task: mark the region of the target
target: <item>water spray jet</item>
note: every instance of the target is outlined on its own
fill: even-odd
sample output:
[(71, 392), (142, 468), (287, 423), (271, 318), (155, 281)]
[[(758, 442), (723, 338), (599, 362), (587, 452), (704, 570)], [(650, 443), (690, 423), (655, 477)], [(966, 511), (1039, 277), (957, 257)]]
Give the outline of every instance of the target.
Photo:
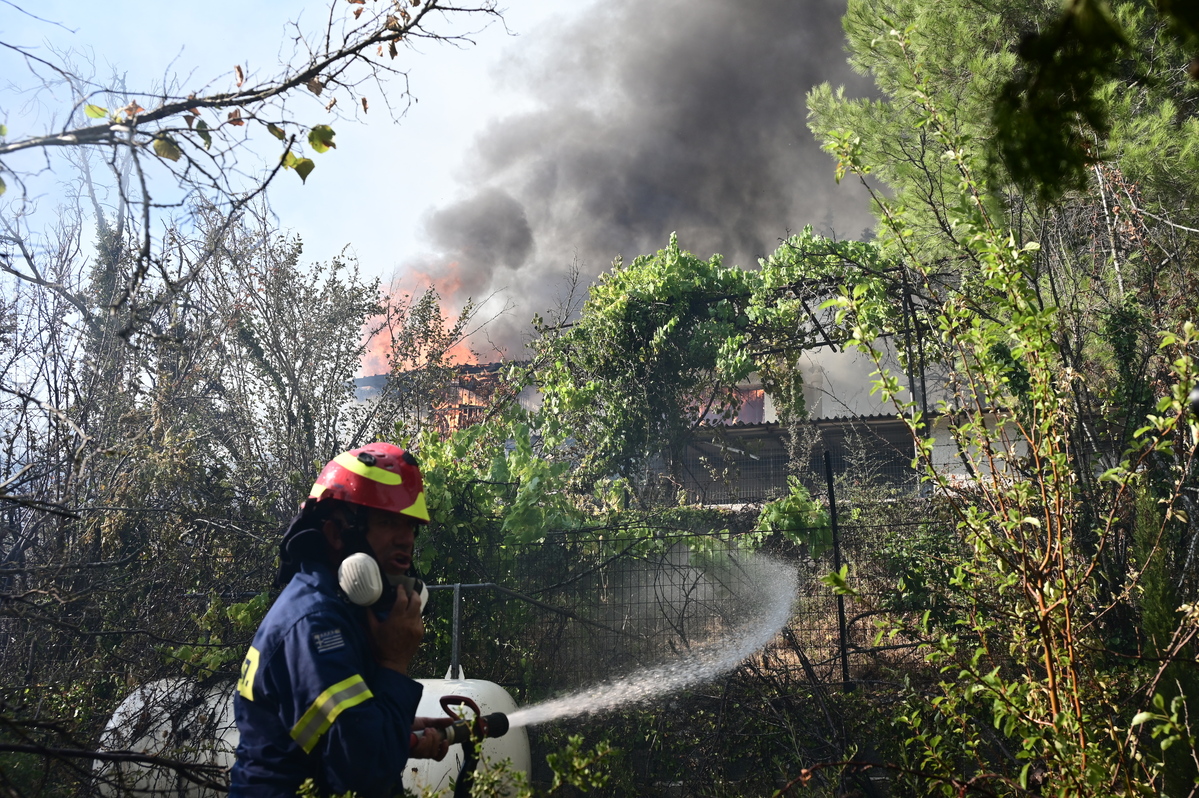
[(519, 709), (509, 715), (508, 722), (514, 729), (567, 718), (589, 715), (658, 700), (666, 695), (708, 682), (733, 668), (768, 644), (788, 622), (798, 585), (794, 569), (760, 555), (740, 563), (742, 568), (754, 571), (756, 593), (766, 602), (759, 613), (723, 637), (695, 646), (679, 660), (635, 671), (619, 679), (603, 682), (570, 694)]
[[(788, 622), (798, 587), (795, 569), (763, 556), (753, 556), (737, 563), (743, 572), (749, 572), (755, 595), (763, 601), (757, 612), (730, 632), (716, 639), (694, 646), (679, 660), (635, 671), (619, 679), (603, 682), (561, 697), (508, 712), (494, 712), (485, 716), (475, 702), (464, 696), (441, 696), (440, 707), (455, 720), (444, 732), (430, 729), (423, 733), (441, 733), (450, 744), (462, 743), (462, 760), (454, 791), (455, 798), (468, 797), (478, 759), (478, 747), (485, 739), (503, 737), (510, 729), (522, 732), (526, 727), (551, 721), (592, 714), (661, 699), (666, 695), (707, 682), (732, 669), (770, 642)], [(453, 662), (449, 675), (461, 675), (458, 666), (459, 602), (463, 585), (455, 585)], [(469, 586), (494, 589), (556, 611), (561, 610), (491, 583)], [(468, 706), (474, 717), (462, 718), (453, 710), (454, 706)], [(598, 626), (604, 625), (577, 619)]]

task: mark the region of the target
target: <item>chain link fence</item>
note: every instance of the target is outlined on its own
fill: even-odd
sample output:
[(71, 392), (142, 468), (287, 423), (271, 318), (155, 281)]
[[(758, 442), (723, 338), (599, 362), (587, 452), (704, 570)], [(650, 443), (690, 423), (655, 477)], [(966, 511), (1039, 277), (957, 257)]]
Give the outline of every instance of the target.
[[(841, 660), (847, 656), (851, 672), (856, 668), (856, 652), (869, 648), (874, 629), (869, 620), (882, 609), (893, 607), (894, 582), (901, 566), (890, 558), (903, 530), (852, 524), (840, 527), (842, 557), (858, 593), (844, 600), (846, 630), (839, 629), (837, 596), (821, 579), (835, 569), (832, 549), (812, 557), (804, 546), (776, 539), (748, 544), (749, 534), (661, 536), (649, 552), (642, 539), (610, 540), (618, 552), (596, 552), (588, 556), (551, 540), (518, 553), (516, 578), (504, 585), (463, 584), (460, 600), (459, 657), (466, 676), (491, 679), (514, 691), (525, 703), (660, 663), (736, 628), (780, 586), (762, 583), (756, 570), (744, 566), (748, 558), (761, 555), (781, 561), (799, 577), (790, 623), (774, 644), (801, 648), (821, 683), (840, 682)], [(454, 592), (434, 589), (428, 624), (430, 628), (418, 665), (422, 676), (438, 677), (451, 670)]]
[[(762, 580), (745, 563), (754, 556), (774, 557), (796, 573), (798, 584), (789, 621), (765, 648), (709, 684), (648, 695), (642, 704), (601, 715), (568, 720), (531, 729), (536, 764), (573, 732), (624, 744), (623, 772), (637, 783), (624, 787), (624, 794), (697, 795), (715, 781), (776, 789), (797, 765), (850, 757), (845, 721), (828, 707), (847, 692), (895, 689), (875, 677), (881, 660), (914, 656), (915, 642), (901, 639), (877, 645), (875, 621), (886, 614), (918, 610), (920, 584), (897, 590), (898, 577), (931, 547), (946, 545), (942, 527), (921, 516), (921, 501), (905, 493), (868, 517), (850, 504), (839, 524), (839, 555), (857, 592), (840, 598), (820, 579), (834, 570), (835, 550), (814, 551), (776, 535), (761, 542), (751, 531), (754, 507), (730, 515), (730, 531), (701, 534), (660, 534), (648, 544), (643, 537), (607, 540), (602, 547), (580, 546), (563, 534), (513, 553), (517, 566), (505, 594), (486, 587), (461, 591), (461, 655), (465, 676), (498, 681), (524, 706), (600, 683), (615, 684), (632, 671), (680, 660), (697, 647), (732, 632), (784, 586)], [(444, 674), (452, 601), (449, 591), (436, 594), (429, 643), (418, 664), (429, 676)], [(878, 786), (866, 780), (856, 787), (869, 796)], [(551, 774), (535, 766), (535, 780), (546, 782)]]

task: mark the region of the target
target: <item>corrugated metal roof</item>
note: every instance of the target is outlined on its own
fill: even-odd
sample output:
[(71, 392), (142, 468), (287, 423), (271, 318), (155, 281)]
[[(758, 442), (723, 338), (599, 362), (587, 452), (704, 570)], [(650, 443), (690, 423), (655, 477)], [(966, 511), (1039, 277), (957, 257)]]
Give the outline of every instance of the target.
[[(901, 423), (901, 419), (898, 415), (888, 414), (876, 414), (872, 415), (852, 415), (803, 419), (802, 424), (820, 424), (831, 423), (846, 424), (856, 422), (872, 423), (891, 422)], [(726, 424), (707, 424), (701, 425), (701, 429), (707, 427), (733, 429), (751, 428), (770, 429), (785, 429), (786, 425), (780, 422), (770, 422), (752, 423), (737, 421)]]

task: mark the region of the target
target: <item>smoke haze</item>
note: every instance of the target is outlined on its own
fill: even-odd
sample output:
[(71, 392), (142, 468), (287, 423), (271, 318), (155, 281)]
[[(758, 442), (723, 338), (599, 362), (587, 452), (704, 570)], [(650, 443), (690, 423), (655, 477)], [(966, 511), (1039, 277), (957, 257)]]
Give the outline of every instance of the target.
[(526, 47), (500, 67), (508, 79), (524, 84), (537, 103), (534, 109), (491, 122), (466, 159), (463, 200), (428, 212), (425, 226), (432, 251), (403, 265), (400, 273), (420, 273), (438, 287), (451, 307), (491, 297), (487, 311), (508, 303), (512, 309), (487, 329), (491, 341), (519, 357), (532, 315), (554, 309), (565, 290), (574, 263), (584, 285), (621, 255), (627, 261), (665, 246), (672, 231), (678, 231), (681, 245), (702, 257), (721, 252), (727, 264), (750, 266), (775, 249), (780, 239), (810, 223), (820, 232), (856, 239), (871, 222), (865, 194), (852, 184), (834, 185), (832, 159), (821, 151), (806, 127), (805, 93), (825, 80), (861, 96), (870, 90), (847, 66), (840, 23), (845, 0), (615, 0), (595, 6), (572, 25), (538, 35), (541, 47)]

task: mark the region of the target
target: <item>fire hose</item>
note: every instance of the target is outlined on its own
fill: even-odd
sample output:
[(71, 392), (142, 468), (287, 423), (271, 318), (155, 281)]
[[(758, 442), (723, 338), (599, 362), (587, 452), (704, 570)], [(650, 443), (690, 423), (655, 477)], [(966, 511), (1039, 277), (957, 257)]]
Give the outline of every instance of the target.
[[(415, 747), (419, 738), (427, 734), (438, 734), (450, 745), (461, 744), (463, 748), (463, 761), (455, 784), (454, 798), (468, 798), (478, 762), (478, 748), (484, 738), (499, 738), (509, 731), (508, 717), (500, 711), (484, 716), (475, 701), (467, 697), (450, 695), (440, 697), (440, 706), (454, 721), (443, 729), (433, 727), (411, 733), (410, 747)], [(474, 714), (472, 718), (463, 718), (453, 707), (468, 707)]]

